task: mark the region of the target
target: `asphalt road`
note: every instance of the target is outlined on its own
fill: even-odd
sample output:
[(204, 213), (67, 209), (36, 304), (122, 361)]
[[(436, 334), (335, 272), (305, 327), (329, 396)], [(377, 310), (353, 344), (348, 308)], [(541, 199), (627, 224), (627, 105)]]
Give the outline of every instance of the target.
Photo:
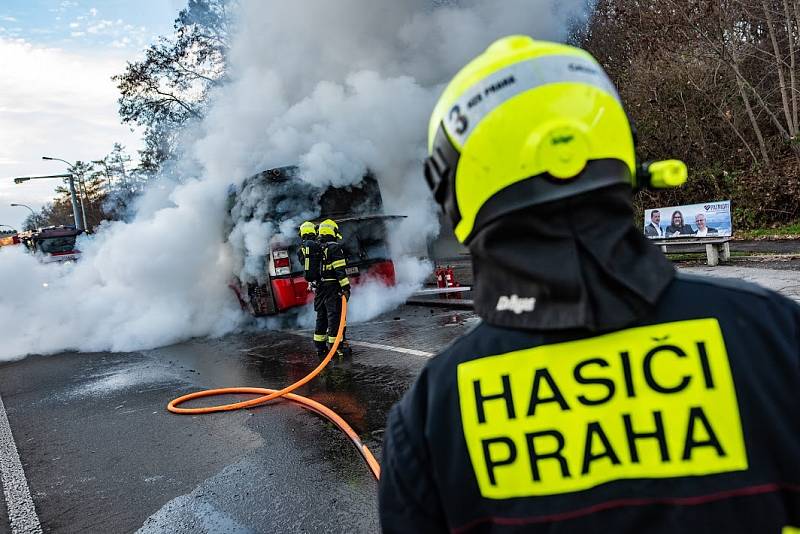
[[(231, 386), (279, 387), (298, 380), (318, 364), (308, 332), (264, 332), (256, 329), (216, 340), (201, 340), (139, 353), (62, 354), (0, 364), (0, 393), (39, 521), (44, 532), (240, 533), (259, 532), (377, 532), (376, 484), (360, 456), (336, 428), (315, 415), (283, 401), (246, 411), (200, 416), (177, 416), (164, 409), (170, 399), (195, 390)], [(382, 432), (389, 407), (401, 396), (430, 357), (477, 321), (472, 312), (436, 307), (406, 306), (367, 323), (347, 327), (355, 352), (351, 360), (336, 361), (323, 374), (298, 392), (330, 406), (352, 425), (376, 456), (380, 457)], [(699, 274), (749, 279), (800, 300), (800, 270), (755, 269), (745, 265), (686, 269)], [(18, 512), (17, 502), (7, 502), (0, 491), (0, 533), (11, 532), (7, 506)], [(0, 466), (5, 468), (7, 451), (0, 447)]]
[[(252, 532), (378, 532), (375, 481), (355, 448), (329, 423), (299, 407), (281, 402), (251, 410), (201, 416), (179, 416), (168, 413), (164, 407), (173, 397), (200, 389), (240, 385), (270, 387), (284, 386), (302, 377), (318, 363), (307, 333), (249, 332), (214, 340), (200, 340), (141, 353), (59, 354), (0, 365), (0, 392), (43, 532), (241, 533)], [(353, 360), (339, 361), (299, 392), (331, 407), (349, 422), (378, 458), (386, 415), (431, 355), (475, 322), (472, 313), (405, 306), (372, 322), (347, 328), (354, 345)], [(0, 532), (10, 532), (5, 503), (0, 500)]]

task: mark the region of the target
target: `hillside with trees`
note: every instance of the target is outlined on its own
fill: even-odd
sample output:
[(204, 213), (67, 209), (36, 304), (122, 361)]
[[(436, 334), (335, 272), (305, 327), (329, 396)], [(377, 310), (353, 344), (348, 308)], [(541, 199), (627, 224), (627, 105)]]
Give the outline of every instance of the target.
[(638, 133), (640, 156), (649, 159), (680, 157), (690, 166), (690, 181), (685, 187), (673, 191), (640, 193), (637, 198), (639, 206), (670, 205), (732, 199), (736, 228), (773, 227), (800, 219), (800, 92), (800, 2), (796, 0), (598, 0), (591, 22), (577, 32), (576, 40), (596, 56), (615, 82)]
[[(614, 80), (638, 134), (640, 158), (647, 160), (681, 157), (690, 167), (690, 182), (681, 189), (660, 192), (644, 191), (636, 195), (638, 208), (732, 199), (735, 226), (739, 229), (776, 227), (800, 220), (800, 0), (586, 0), (595, 3), (591, 18), (574, 26), (571, 41), (593, 53)], [(214, 89), (224, 84), (236, 0), (190, 0), (175, 20), (173, 36), (162, 37), (114, 79), (119, 86), (121, 122), (142, 128), (144, 134), (139, 166), (127, 171), (94, 161), (87, 183), (91, 217), (119, 218), (146, 181), (172, 174), (169, 163), (181, 155), (180, 133), (205, 116)], [(63, 195), (42, 212), (39, 222), (69, 221), (69, 198)]]

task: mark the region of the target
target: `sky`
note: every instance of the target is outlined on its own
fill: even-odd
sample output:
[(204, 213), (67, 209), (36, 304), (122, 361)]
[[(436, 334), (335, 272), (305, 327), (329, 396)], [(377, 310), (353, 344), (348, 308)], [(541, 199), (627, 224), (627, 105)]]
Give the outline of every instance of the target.
[(11, 177), (56, 174), (64, 172), (65, 164), (41, 160), (42, 156), (88, 161), (102, 158), (111, 150), (115, 142), (122, 142), (134, 156), (140, 145), (140, 133), (120, 123), (117, 108), (118, 91), (111, 77), (124, 71), (126, 61), (137, 59), (143, 50), (160, 35), (170, 35), (175, 17), (186, 0), (0, 0), (0, 157), (0, 223), (18, 228), (30, 213), (26, 208), (10, 207), (10, 203), (21, 203), (37, 210), (53, 198), (59, 180), (30, 181), (15, 186)]

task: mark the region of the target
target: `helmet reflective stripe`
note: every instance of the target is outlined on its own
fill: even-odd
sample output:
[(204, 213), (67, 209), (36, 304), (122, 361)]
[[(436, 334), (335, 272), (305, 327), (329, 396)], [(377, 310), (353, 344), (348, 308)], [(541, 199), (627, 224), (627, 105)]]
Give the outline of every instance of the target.
[(614, 97), (621, 104), (620, 98), (610, 79), (596, 62), (588, 58), (570, 55), (540, 57), (517, 63), (503, 69), (482, 80), (465, 91), (444, 118), (444, 124), (447, 132), (455, 146), (460, 149), (483, 118), (506, 101), (522, 93), (548, 84), (561, 83), (579, 83), (594, 86)]
[(451, 221), (459, 241), (468, 244), (476, 232), (492, 220), (516, 210), (588, 192), (615, 183), (634, 185), (636, 163), (632, 132), (618, 94), (599, 64), (585, 51), (566, 45), (536, 41), (526, 36), (511, 36), (495, 43), (460, 71), (446, 89), (432, 114), (429, 133), (429, 153), (425, 173), (429, 185)]

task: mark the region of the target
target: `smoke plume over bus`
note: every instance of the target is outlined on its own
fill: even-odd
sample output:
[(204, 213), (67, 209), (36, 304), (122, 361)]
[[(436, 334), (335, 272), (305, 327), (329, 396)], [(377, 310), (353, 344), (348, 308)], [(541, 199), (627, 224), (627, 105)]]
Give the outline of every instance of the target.
[(392, 231), (391, 244), (398, 271), (399, 286), (390, 292), (368, 288), (354, 294), (351, 307), (357, 319), (364, 320), (402, 302), (426, 278), (428, 266), (415, 259), (438, 233), (437, 214), (421, 174), (429, 113), (444, 84), (464, 63), (501, 35), (523, 33), (544, 39), (565, 40), (568, 23), (587, 16), (587, 0), (403, 0), (311, 0), (295, 2), (243, 0), (239, 5), (238, 30), (230, 50), (228, 80), (215, 94), (207, 117), (184, 135), (185, 158), (173, 166), (184, 178), (180, 183), (155, 182), (138, 204), (136, 215), (128, 222), (112, 222), (78, 244), (85, 254), (80, 262), (70, 265), (42, 265), (20, 250), (0, 249), (0, 321), (6, 328), (0, 348), (0, 360), (60, 351), (141, 350), (196, 337), (221, 335), (242, 327), (246, 320), (227, 284), (230, 275), (246, 273), (273, 235), (294, 233), (298, 220), (275, 226), (239, 222), (228, 234), (224, 224), (228, 186), (267, 168), (298, 164), (307, 180), (316, 185), (353, 185), (370, 169), (380, 182), (386, 214), (407, 215)]

